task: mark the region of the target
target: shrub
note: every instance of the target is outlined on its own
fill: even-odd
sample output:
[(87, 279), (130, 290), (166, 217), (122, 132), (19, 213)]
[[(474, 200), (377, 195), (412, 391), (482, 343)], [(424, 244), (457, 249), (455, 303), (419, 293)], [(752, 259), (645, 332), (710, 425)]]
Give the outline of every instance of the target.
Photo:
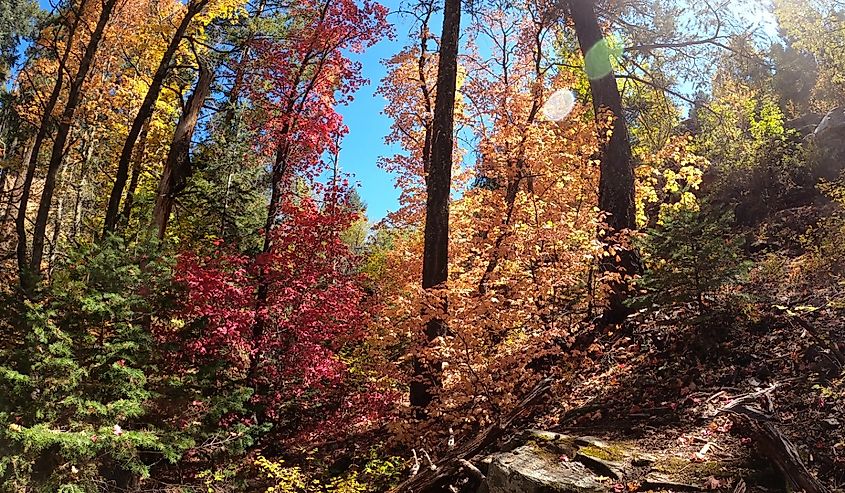
[(0, 349), (0, 447), (4, 452), (0, 460), (0, 479), (7, 491), (95, 491), (108, 484), (124, 488), (148, 476), (152, 461), (176, 461), (192, 441), (177, 430), (145, 420), (157, 389), (155, 348), (146, 325), (157, 303), (152, 296), (166, 276), (167, 266), (152, 259), (140, 259), (125, 250), (119, 239), (74, 251), (38, 301), (7, 300), (7, 337)]
[(741, 249), (742, 237), (733, 233), (730, 228), (732, 221), (731, 215), (709, 215), (693, 205), (665, 208), (656, 226), (646, 229), (639, 242), (645, 266), (645, 272), (636, 284), (641, 294), (633, 300), (636, 306), (694, 304), (699, 314), (703, 314), (711, 305), (711, 300), (708, 296), (727, 284), (737, 281), (747, 272), (750, 265), (743, 257)]

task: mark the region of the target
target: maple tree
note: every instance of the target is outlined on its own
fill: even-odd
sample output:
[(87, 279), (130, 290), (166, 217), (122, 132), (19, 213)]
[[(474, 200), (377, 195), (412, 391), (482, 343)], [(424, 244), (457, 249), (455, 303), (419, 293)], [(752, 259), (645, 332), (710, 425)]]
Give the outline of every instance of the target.
[(248, 59), (243, 62), (248, 68), (244, 83), (255, 110), (251, 116), (254, 124), (261, 132), (260, 148), (272, 158), (271, 194), (264, 231), (264, 252), (269, 251), (272, 245), (272, 231), (289, 186), (297, 176), (315, 177), (324, 169), (323, 153), (337, 153), (337, 141), (347, 131), (334, 107), (349, 100), (352, 94), (364, 81), (360, 74), (360, 66), (346, 56), (343, 50), (360, 51), (376, 42), (386, 32), (385, 9), (377, 3), (365, 2), (360, 5), (347, 0), (327, 0), (297, 3), (285, 13), (295, 20), (284, 35), (252, 40)]
[[(184, 344), (178, 354), (180, 371), (190, 371), (198, 366), (228, 364), (231, 380), (247, 379), (254, 390), (250, 402), (263, 410), (263, 416), (274, 422), (298, 421), (302, 429), (287, 432), (333, 433), (320, 428), (328, 426), (337, 431), (368, 419), (367, 415), (350, 414), (348, 408), (361, 399), (367, 400), (373, 417), (389, 404), (393, 393), (352, 377), (349, 367), (355, 360), (354, 353), (364, 334), (367, 307), (360, 274), (344, 269), (354, 260), (348, 246), (342, 242), (339, 233), (353, 221), (357, 214), (342, 207), (344, 198), (337, 195), (338, 207), (319, 207), (312, 199), (306, 198), (297, 203), (285, 201), (280, 212), (285, 218), (273, 230), (273, 248), (253, 258), (231, 251), (221, 243), (214, 252), (201, 256), (188, 252), (180, 257), (175, 279), (185, 290), (183, 306), (175, 315), (179, 321), (175, 326), (159, 328), (159, 337)], [(261, 286), (267, 286), (266, 299), (259, 299)], [(373, 371), (360, 366), (357, 371)], [(260, 323), (262, 332), (254, 331)]]

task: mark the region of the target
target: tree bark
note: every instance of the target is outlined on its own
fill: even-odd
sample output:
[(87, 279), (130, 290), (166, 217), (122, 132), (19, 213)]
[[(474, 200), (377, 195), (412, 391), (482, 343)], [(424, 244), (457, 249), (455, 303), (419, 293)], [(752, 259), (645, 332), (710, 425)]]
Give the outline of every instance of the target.
[[(106, 26), (110, 18), (117, 0), (106, 0), (102, 5), (102, 9), (97, 23), (86, 46), (85, 51), (80, 61), (78, 69), (70, 86), (66, 104), (60, 119), (54, 139), (51, 155), (34, 227), (31, 258), (29, 267), (30, 271), (27, 282), (37, 282), (39, 275), (44, 246), (48, 218), (53, 196), (56, 186), (56, 177), (65, 154), (65, 147), (72, 125), (75, 112), (82, 99), (82, 88), (92, 65)], [(24, 289), (33, 287), (32, 283)]]
[[(422, 288), (428, 291), (444, 287), (448, 277), (449, 206), (453, 147), (454, 143), (454, 109), (456, 93), (457, 71), (461, 10), (461, 0), (445, 0), (439, 58), (431, 146), (431, 158), (426, 176), (426, 186), (427, 190), (422, 281)], [(424, 415), (424, 410), (433, 400), (435, 389), (440, 386), (440, 362), (432, 361), (422, 355), (414, 358), (414, 377), (410, 385), (410, 403), (415, 408), (418, 415)], [(433, 313), (424, 330), (428, 343), (444, 333), (446, 328), (443, 317), (447, 309), (447, 300), (444, 294), (438, 294), (439, 313)]]
[(195, 89), (184, 108), (177, 124), (167, 158), (159, 184), (153, 216), (159, 240), (163, 239), (171, 211), (177, 194), (183, 190), (192, 171), (189, 152), (192, 139), (203, 104), (210, 93), (212, 78), (212, 73), (204, 61), (199, 63), (199, 74)]
[(73, 184), (75, 191), (73, 210), (73, 221), (71, 230), (68, 238), (70, 243), (76, 243), (79, 234), (81, 229), (82, 217), (82, 213), (85, 189), (87, 185), (87, 171), (93, 158), (95, 147), (89, 134), (89, 141), (84, 144), (84, 156), (78, 171), (78, 181)]
[(135, 199), (135, 195), (142, 170), (143, 160), (145, 153), (150, 122), (149, 118), (143, 126), (138, 141), (138, 146), (135, 150), (135, 154), (133, 162), (132, 171), (121, 215), (122, 219), (124, 225), (128, 224), (131, 218), (131, 214)]
[[(52, 235), (49, 247), (49, 251), (47, 265), (47, 278), (48, 280), (52, 278), (52, 273), (58, 251), (57, 248), (60, 237), (62, 220), (64, 215), (64, 196), (61, 194), (57, 200), (57, 204), (55, 210)], [(63, 165), (58, 174), (58, 181), (61, 182), (66, 172), (66, 165)]]
[(169, 70), (173, 58), (192, 20), (205, 6), (209, 0), (197, 0), (189, 3), (188, 7), (184, 16), (171, 39), (154, 75), (146, 95), (133, 121), (121, 152), (114, 184), (110, 196), (105, 219), (103, 235), (107, 235), (116, 229), (120, 204), (129, 173), (129, 167), (135, 144), (147, 119), (151, 116)]
[(2, 220), (0, 223), (2, 226), (2, 233), (0, 236), (4, 241), (10, 234), (9, 227), (12, 222), (12, 218), (16, 215), (15, 210), (19, 205), (20, 191), (22, 187), (25, 174), (17, 170), (14, 174), (14, 180), (9, 180), (9, 186), (4, 191), (5, 206)]
[(16, 219), (17, 249), (17, 261), (21, 286), (26, 291), (30, 283), (28, 251), (26, 232), (26, 217), (31, 190), (39, 155), (51, 123), (52, 115), (61, 94), (64, 80), (63, 75), (66, 70), (68, 60), (70, 56), (80, 17), (88, 0), (81, 0), (78, 10), (70, 24), (65, 48), (60, 57), (56, 74), (56, 81), (44, 107), (43, 114), (36, 133), (26, 166), (25, 176), (21, 191), (21, 196)]
[[(612, 119), (612, 132), (608, 140), (599, 135), (601, 157), (599, 187), (599, 208), (608, 215), (605, 220), (610, 230), (608, 236), (602, 239), (617, 253), (603, 258), (600, 265), (602, 271), (618, 277), (638, 274), (641, 270), (639, 258), (635, 251), (618, 244), (616, 236), (626, 230), (636, 229), (635, 188), (632, 153), (620, 95), (609, 56), (589, 57), (602, 67), (596, 67), (596, 71), (603, 76), (589, 80), (593, 105), (597, 123), (608, 114)], [(570, 13), (582, 53), (586, 59), (589, 51), (604, 39), (595, 11), (595, 0), (569, 0)], [(612, 322), (620, 320), (628, 313), (624, 303), (628, 284), (621, 279), (611, 281), (612, 292), (606, 319)]]
[[(9, 197), (5, 197), (6, 201), (3, 217), (0, 223), (2, 230), (0, 237), (4, 243), (8, 240), (10, 249), (14, 247), (11, 241), (14, 234), (14, 221), (20, 207), (22, 191), (26, 172), (23, 170), (18, 170), (15, 174), (15, 178), (10, 187), (6, 192)], [(27, 165), (30, 159), (33, 149), (33, 141), (30, 140), (22, 157), (21, 161), (23, 165)]]

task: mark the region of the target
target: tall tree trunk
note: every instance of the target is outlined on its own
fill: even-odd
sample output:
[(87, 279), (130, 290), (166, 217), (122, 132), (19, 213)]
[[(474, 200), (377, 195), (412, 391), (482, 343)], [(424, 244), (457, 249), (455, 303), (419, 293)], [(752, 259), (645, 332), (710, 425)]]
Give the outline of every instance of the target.
[[(15, 178), (8, 190), (7, 189), (6, 205), (3, 209), (3, 217), (0, 221), (0, 242), (2, 242), (3, 253), (14, 251), (15, 222), (21, 202), (21, 194), (26, 173), (24, 170), (18, 170), (15, 174)], [(20, 162), (25, 163), (29, 162), (29, 156), (32, 152), (32, 141), (30, 141), (26, 148)]]
[(20, 194), (25, 176), (24, 172), (18, 171), (15, 175), (14, 181), (11, 181), (10, 187), (6, 190), (5, 205), (2, 221), (0, 221), (0, 228), (2, 228), (2, 234), (0, 234), (0, 239), (4, 242), (12, 236), (14, 221), (16, 215), (16, 211), (20, 204)]
[(153, 215), (154, 223), (157, 228), (159, 240), (163, 239), (171, 211), (177, 194), (183, 190), (192, 171), (190, 159), (190, 145), (202, 107), (210, 92), (213, 74), (205, 62), (199, 61), (199, 74), (195, 89), (184, 108), (176, 127), (160, 181)]
[(80, 232), (82, 219), (82, 213), (85, 189), (87, 185), (87, 171), (92, 160), (95, 147), (91, 141), (85, 144), (84, 157), (79, 167), (78, 178), (78, 182), (73, 185), (75, 189), (75, 193), (73, 209), (73, 222), (69, 237), (69, 242), (74, 245)]
[(148, 119), (143, 126), (138, 141), (138, 146), (135, 150), (135, 154), (132, 167), (132, 173), (130, 178), (125, 200), (121, 214), (123, 224), (128, 225), (131, 218), (131, 214), (134, 204), (136, 191), (143, 165), (143, 161), (145, 154), (150, 123), (151, 119)]
[[(14, 231), (14, 223), (21, 202), (21, 198), (26, 172), (23, 170), (18, 170), (15, 174), (15, 178), (7, 192), (6, 202), (2, 220), (0, 223), (1, 232), (0, 237), (4, 243), (12, 238)], [(35, 143), (30, 139), (25, 148), (21, 161), (24, 166), (28, 164)], [(10, 243), (10, 249), (14, 246)]]
[[(52, 276), (52, 270), (55, 264), (57, 253), (57, 248), (60, 237), (62, 221), (64, 214), (64, 196), (60, 195), (57, 200), (57, 205), (55, 210), (52, 235), (50, 244), (49, 245), (49, 250), (47, 266), (47, 275), (48, 281)], [(62, 165), (58, 175), (58, 182), (61, 183), (66, 172), (67, 165)]]
[[(427, 192), (422, 281), (422, 287), (426, 290), (445, 287), (448, 276), (449, 205), (454, 134), (454, 111), (457, 77), (457, 59), (459, 43), (461, 8), (461, 0), (445, 0), (439, 58), (431, 146), (431, 159), (426, 177)], [(424, 356), (416, 356), (414, 362), (414, 377), (410, 385), (410, 403), (416, 410), (418, 416), (424, 416), (424, 409), (431, 403), (436, 388), (440, 386), (440, 361), (432, 361)], [(446, 331), (444, 317), (447, 307), (447, 298), (441, 293), (438, 301), (440, 313), (434, 313), (424, 330), (428, 343)]]
[[(117, 0), (106, 0), (102, 5), (102, 9), (97, 23), (86, 46), (85, 51), (79, 63), (78, 69), (70, 86), (66, 104), (60, 119), (54, 139), (50, 160), (33, 232), (32, 252), (29, 269), (31, 275), (26, 277), (30, 283), (38, 280), (49, 213), (56, 184), (56, 177), (65, 153), (65, 147), (72, 125), (75, 112), (82, 99), (82, 88), (92, 65), (106, 26), (110, 18)], [(25, 291), (33, 286), (25, 286)]]
[(129, 167), (135, 144), (147, 119), (151, 117), (154, 107), (162, 88), (173, 58), (192, 20), (205, 6), (209, 0), (197, 0), (189, 3), (184, 16), (172, 37), (153, 77), (149, 88), (131, 126), (120, 155), (117, 172), (109, 200), (106, 214), (103, 235), (107, 235), (115, 230), (117, 223), (120, 204), (129, 173)]
[(16, 221), (17, 247), (17, 260), (21, 285), (25, 290), (30, 283), (28, 251), (26, 232), (26, 217), (31, 190), (39, 155), (51, 123), (52, 115), (62, 91), (64, 76), (73, 45), (81, 14), (84, 10), (87, 0), (81, 0), (78, 10), (69, 27), (68, 36), (65, 48), (60, 57), (56, 73), (56, 81), (44, 107), (42, 116), (33, 143), (29, 158), (26, 163), (26, 169)]
[[(635, 201), (635, 186), (631, 146), (622, 107), (622, 101), (609, 55), (589, 57), (591, 61), (601, 66), (593, 67), (594, 72), (603, 76), (589, 79), (594, 110), (597, 120), (609, 114), (612, 118), (613, 129), (609, 139), (600, 138), (601, 158), (599, 188), (599, 209), (608, 214), (606, 222), (610, 229), (610, 236), (601, 240), (608, 241), (617, 253), (603, 258), (600, 267), (603, 272), (621, 276), (638, 274), (641, 270), (639, 257), (632, 248), (624, 248), (617, 244), (614, 236), (625, 230), (636, 229)], [(594, 0), (569, 0), (570, 12), (580, 47), (586, 60), (588, 52), (604, 39), (595, 11)], [(628, 284), (622, 280), (611, 281), (612, 292), (605, 318), (610, 322), (617, 322), (629, 312), (624, 304)]]
[[(241, 41), (241, 50), (237, 64), (234, 69), (234, 75), (232, 85), (229, 91), (223, 121), (223, 127), (229, 137), (233, 129), (232, 123), (236, 114), (239, 100), (243, 87), (243, 81), (246, 74), (243, 66), (250, 56), (250, 45), (255, 38), (256, 33), (250, 32), (245, 39)], [(253, 18), (258, 19), (262, 16), (266, 7), (267, 0), (261, 0), (252, 16)]]
[[(262, 253), (268, 253), (272, 248), (272, 231), (279, 214), (283, 193), (286, 186), (288, 158), (288, 143), (282, 142), (277, 149), (271, 176), (271, 195), (264, 230), (264, 239)], [(286, 136), (289, 130), (288, 124), (284, 124), (282, 131), (282, 135)]]

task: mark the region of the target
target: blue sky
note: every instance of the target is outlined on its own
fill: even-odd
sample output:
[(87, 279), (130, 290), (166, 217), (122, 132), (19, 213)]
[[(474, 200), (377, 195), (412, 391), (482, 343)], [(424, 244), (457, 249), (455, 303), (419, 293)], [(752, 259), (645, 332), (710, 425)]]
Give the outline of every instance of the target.
[(362, 54), (355, 55), (351, 57), (361, 63), (363, 74), (370, 82), (356, 93), (352, 103), (338, 109), (350, 131), (343, 141), (339, 161), (340, 167), (345, 171), (354, 175), (352, 179), (360, 184), (358, 191), (368, 207), (367, 214), (371, 222), (375, 222), (381, 219), (390, 211), (397, 209), (399, 192), (395, 187), (392, 175), (376, 166), (379, 157), (394, 154), (398, 149), (385, 144), (384, 137), (388, 134), (391, 120), (381, 113), (386, 103), (383, 97), (373, 94), (386, 73), (386, 67), (380, 62), (396, 53), (408, 43), (408, 32), (411, 26), (411, 18), (393, 13), (399, 6), (399, 0), (385, 0), (381, 2), (392, 11), (388, 18), (394, 26), (396, 36), (394, 40), (385, 39)]

